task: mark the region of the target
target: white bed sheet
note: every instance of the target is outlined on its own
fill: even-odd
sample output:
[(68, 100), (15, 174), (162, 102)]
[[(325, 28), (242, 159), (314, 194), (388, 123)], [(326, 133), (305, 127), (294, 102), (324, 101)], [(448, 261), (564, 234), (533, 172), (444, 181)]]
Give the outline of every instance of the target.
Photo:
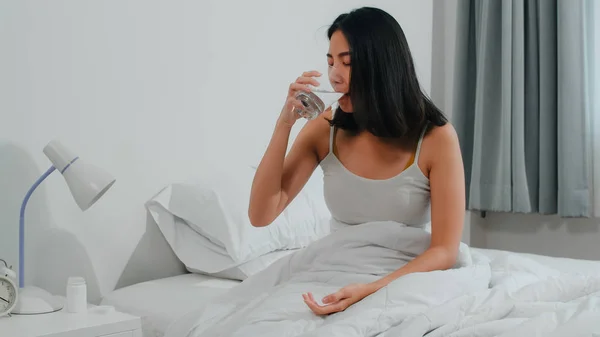
[(238, 285), (240, 281), (216, 278), (199, 274), (185, 274), (167, 278), (144, 282), (115, 290), (103, 298), (101, 305), (109, 305), (120, 311), (141, 317), (143, 337), (162, 337), (169, 324), (177, 318), (194, 309), (201, 303), (226, 292), (231, 288)]
[[(162, 337), (169, 324), (186, 313), (198, 307), (200, 303), (207, 301), (213, 297), (223, 294), (241, 282), (237, 281), (196, 274), (186, 274), (163, 279), (145, 282), (119, 289), (106, 296), (101, 304), (114, 306), (117, 310), (142, 317), (144, 337)], [(565, 273), (577, 273), (591, 275), (600, 275), (600, 261), (584, 260), (552, 257), (532, 254), (518, 253), (497, 250), (470, 248), (493, 259), (508, 254), (512, 254), (530, 259), (546, 266)]]
[(500, 250), (475, 248), (469, 248), (473, 251), (475, 251), (485, 255), (491, 259), (494, 259), (507, 254), (512, 254), (521, 257), (530, 259), (538, 263), (563, 273), (575, 273), (587, 275), (600, 275), (600, 260), (589, 260), (555, 257), (534, 254), (524, 253), (519, 253)]

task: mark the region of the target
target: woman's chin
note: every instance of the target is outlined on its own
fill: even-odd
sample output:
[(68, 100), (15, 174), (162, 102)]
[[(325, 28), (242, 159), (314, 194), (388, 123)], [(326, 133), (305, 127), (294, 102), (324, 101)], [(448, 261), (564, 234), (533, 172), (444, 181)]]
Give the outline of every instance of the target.
[(340, 102), (339, 106), (342, 111), (346, 113), (352, 113), (353, 111), (352, 106), (349, 104), (341, 104)]
[(339, 106), (343, 112), (350, 113), (353, 111), (351, 101), (350, 103), (350, 98), (347, 96), (343, 96), (338, 102)]

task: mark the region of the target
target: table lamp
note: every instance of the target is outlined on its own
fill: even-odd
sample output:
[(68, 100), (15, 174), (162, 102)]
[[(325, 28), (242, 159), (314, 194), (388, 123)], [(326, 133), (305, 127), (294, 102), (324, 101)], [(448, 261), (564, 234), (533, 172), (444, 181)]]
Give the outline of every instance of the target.
[(84, 161), (72, 153), (58, 141), (53, 140), (44, 147), (43, 152), (53, 164), (33, 185), (26, 194), (20, 209), (19, 236), (19, 289), (18, 300), (11, 314), (39, 314), (57, 311), (63, 308), (63, 301), (52, 295), (45, 290), (34, 286), (24, 286), (24, 250), (25, 244), (24, 231), (25, 227), (24, 222), (25, 210), (29, 199), (36, 188), (52, 173), (56, 170), (62, 174), (76, 203), (83, 212), (96, 202), (114, 184), (115, 179), (103, 170)]

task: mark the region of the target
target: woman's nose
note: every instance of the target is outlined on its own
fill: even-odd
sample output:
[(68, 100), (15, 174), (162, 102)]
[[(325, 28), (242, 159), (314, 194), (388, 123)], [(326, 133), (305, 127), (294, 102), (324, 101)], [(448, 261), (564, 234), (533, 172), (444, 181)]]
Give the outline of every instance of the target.
[(341, 82), (341, 77), (338, 70), (333, 66), (330, 66), (329, 69), (329, 77), (331, 82), (337, 83)]

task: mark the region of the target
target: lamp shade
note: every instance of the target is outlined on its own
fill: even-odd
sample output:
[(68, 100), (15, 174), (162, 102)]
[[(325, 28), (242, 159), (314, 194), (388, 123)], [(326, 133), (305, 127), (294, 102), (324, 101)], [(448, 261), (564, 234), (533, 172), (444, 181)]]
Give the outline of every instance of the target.
[(52, 163), (55, 168), (62, 174), (68, 186), (75, 201), (81, 210), (84, 211), (90, 207), (114, 184), (115, 180), (111, 175), (98, 167), (86, 162), (64, 147), (59, 141), (54, 140), (47, 144), (43, 151)]

